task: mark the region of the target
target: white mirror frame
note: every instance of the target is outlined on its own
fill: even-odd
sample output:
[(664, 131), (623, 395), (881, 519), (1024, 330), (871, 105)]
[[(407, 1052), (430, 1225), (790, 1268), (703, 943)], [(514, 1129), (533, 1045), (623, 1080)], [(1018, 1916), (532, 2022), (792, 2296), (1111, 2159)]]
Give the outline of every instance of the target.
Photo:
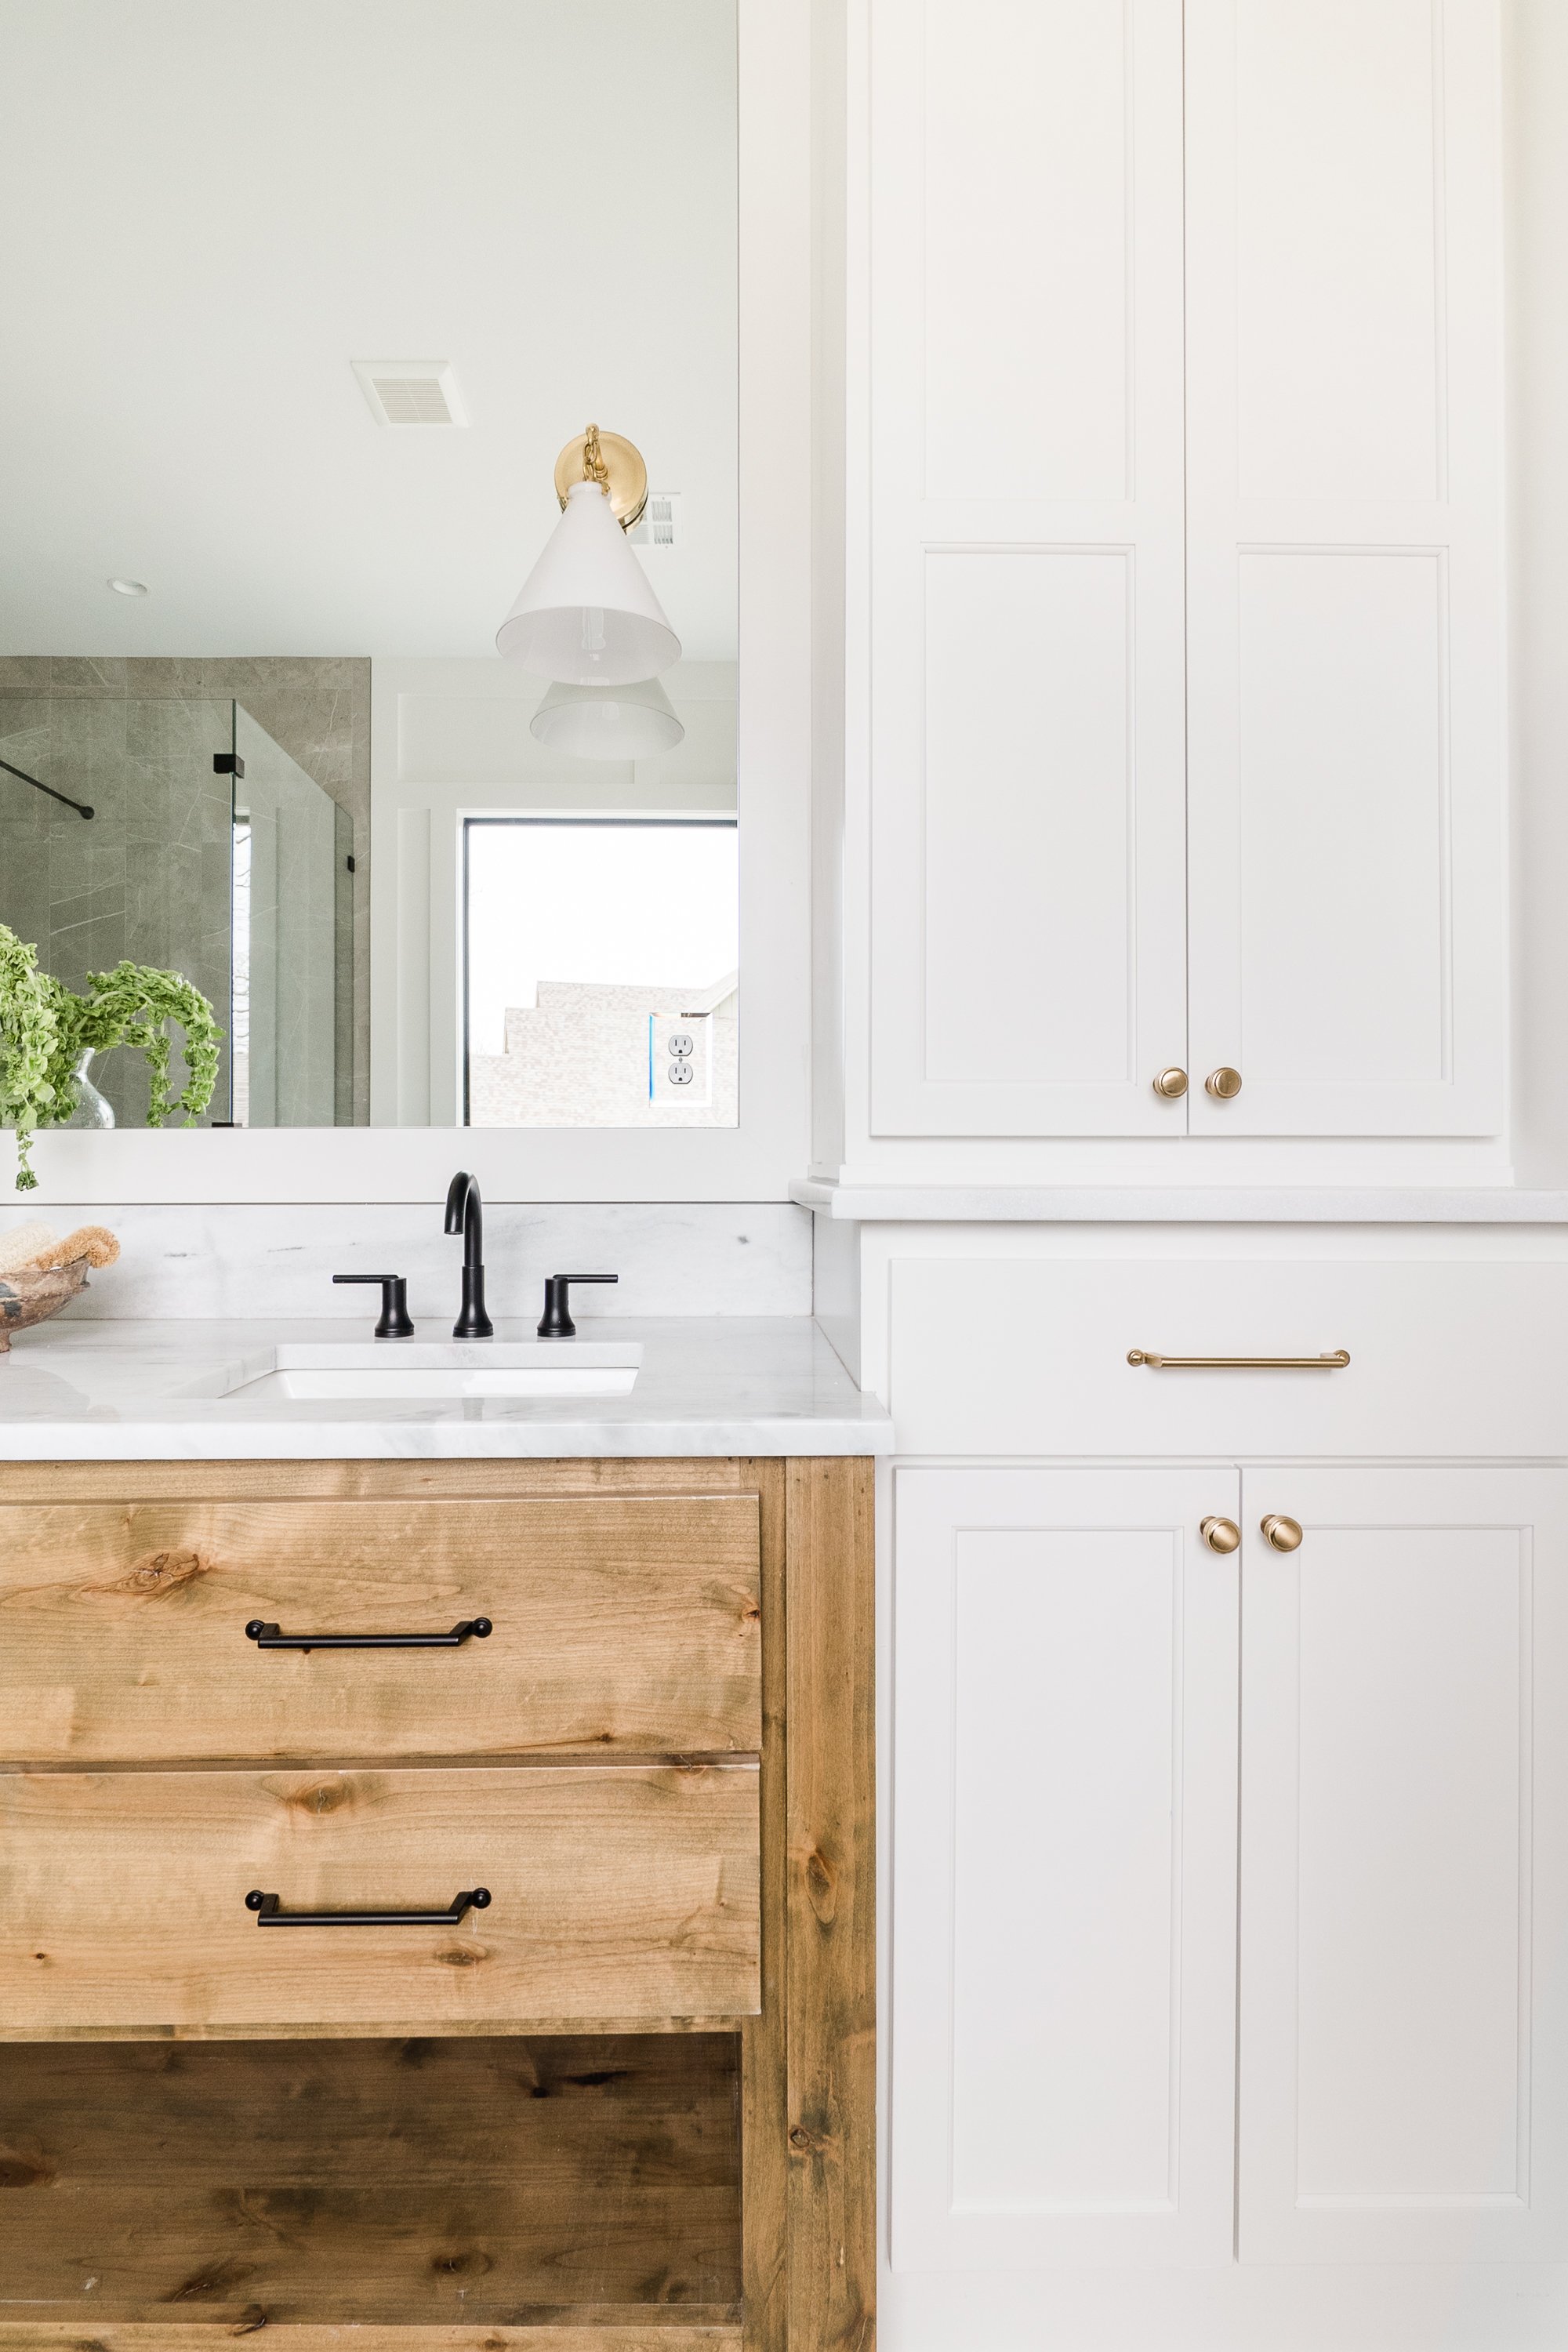
[(428, 1201), (440, 1198), (459, 1161), (476, 1174), (488, 1198), (509, 1201), (783, 1201), (809, 1159), (812, 374), (810, 32), (809, 0), (738, 0), (739, 179), (739, 738), (742, 979), (739, 1126), (731, 1129), (657, 1130), (435, 1128), (43, 1132), (33, 1144), (37, 1192), (14, 1192), (15, 1139), (0, 1131), (0, 1202), (23, 1209), (54, 1200), (74, 1203)]

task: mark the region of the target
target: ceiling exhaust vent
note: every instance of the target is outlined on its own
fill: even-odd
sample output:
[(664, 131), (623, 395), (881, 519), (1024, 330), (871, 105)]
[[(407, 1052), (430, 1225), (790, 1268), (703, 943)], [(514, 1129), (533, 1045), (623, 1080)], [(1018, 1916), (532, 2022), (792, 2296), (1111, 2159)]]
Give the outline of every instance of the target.
[(466, 425), (468, 422), (450, 362), (443, 361), (385, 361), (352, 362), (368, 404), (378, 423), (392, 428)]

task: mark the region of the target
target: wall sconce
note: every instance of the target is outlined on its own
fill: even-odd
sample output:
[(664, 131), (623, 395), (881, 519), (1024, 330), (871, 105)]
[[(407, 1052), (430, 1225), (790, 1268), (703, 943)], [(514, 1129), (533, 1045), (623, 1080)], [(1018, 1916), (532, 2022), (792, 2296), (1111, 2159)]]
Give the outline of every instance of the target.
[(547, 747), (590, 759), (627, 761), (649, 758), (677, 747), (686, 732), (658, 678), (649, 678), (612, 688), (557, 682), (552, 685), (531, 722), (531, 734)]
[(528, 671), (560, 683), (586, 687), (622, 686), (651, 679), (679, 657), (680, 645), (623, 533), (637, 522), (647, 502), (648, 476), (639, 451), (623, 437), (591, 426), (561, 452), (553, 478), (563, 514), (497, 634), (498, 651)]

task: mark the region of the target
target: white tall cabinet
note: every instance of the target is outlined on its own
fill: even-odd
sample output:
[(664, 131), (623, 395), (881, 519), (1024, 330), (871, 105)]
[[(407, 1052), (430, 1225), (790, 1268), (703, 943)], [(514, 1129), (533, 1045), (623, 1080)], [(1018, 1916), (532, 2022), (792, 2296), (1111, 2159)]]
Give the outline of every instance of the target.
[[(1568, 1214), (1525, 1235), (1420, 1199), (1421, 1187), (1507, 1185), (1531, 1118), (1510, 1097), (1507, 362), (1525, 286), (1538, 346), (1549, 339), (1541, 220), (1505, 319), (1505, 79), (1532, 138), (1527, 184), (1548, 187), (1549, 107), (1519, 108), (1525, 58), (1556, 55), (1546, 0), (856, 0), (847, 16), (844, 185), (819, 188), (821, 234), (846, 224), (843, 805), (824, 790), (819, 836), (835, 874), (822, 1043), (843, 1098), (819, 1140), (819, 1289), (825, 1318), (893, 1409), (900, 1454), (884, 1502), (885, 2352), (1562, 2352), (1568, 2329)], [(1333, 1364), (1152, 1369), (1147, 1351)], [(1309, 1194), (1325, 1183), (1392, 1187), (1358, 1213)], [(1534, 761), (1528, 838), (1552, 832)], [(1271, 1517), (1300, 1523), (1299, 1549), (1269, 1543)], [(1562, 1021), (1537, 988), (1532, 1035)]]
[[(1498, 1134), (1506, 1114), (1504, 852), (1506, 822), (1500, 0), (872, 0), (869, 94), (870, 808), (869, 1133), (876, 1138), (1479, 1137)], [(1152, 1080), (1171, 1066), (1191, 1073), (1185, 1095), (1161, 1097)], [(1216, 1097), (1203, 1082), (1222, 1067), (1241, 1073), (1240, 1090)]]

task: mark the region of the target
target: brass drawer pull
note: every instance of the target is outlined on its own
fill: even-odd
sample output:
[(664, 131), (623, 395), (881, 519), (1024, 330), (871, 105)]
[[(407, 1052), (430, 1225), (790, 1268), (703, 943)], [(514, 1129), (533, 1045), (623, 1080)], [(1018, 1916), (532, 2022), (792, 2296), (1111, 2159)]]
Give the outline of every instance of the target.
[(261, 1650), (297, 1650), (308, 1653), (313, 1649), (445, 1649), (459, 1646), (468, 1637), (488, 1638), (493, 1630), (492, 1621), (483, 1617), (458, 1622), (448, 1632), (423, 1633), (369, 1633), (283, 1634), (277, 1623), (253, 1619), (245, 1627), (246, 1635)]
[(489, 1890), (482, 1886), (458, 1892), (445, 1910), (347, 1910), (319, 1912), (282, 1912), (278, 1894), (253, 1890), (245, 1896), (246, 1907), (256, 1915), (258, 1927), (289, 1925), (306, 1927), (362, 1926), (383, 1927), (399, 1926), (440, 1927), (458, 1925), (469, 1907), (483, 1909), (492, 1902)]
[(1267, 1369), (1334, 1370), (1347, 1367), (1352, 1360), (1345, 1349), (1316, 1356), (1172, 1356), (1136, 1349), (1128, 1352), (1127, 1362), (1131, 1366), (1145, 1366), (1152, 1369)]
[(1300, 1523), (1289, 1516), (1269, 1513), (1260, 1521), (1260, 1531), (1272, 1549), (1282, 1554), (1288, 1554), (1299, 1549), (1303, 1541), (1303, 1530)]
[(1236, 1522), (1226, 1517), (1210, 1515), (1200, 1522), (1200, 1534), (1206, 1546), (1216, 1554), (1223, 1556), (1235, 1552), (1241, 1543), (1241, 1532)]

